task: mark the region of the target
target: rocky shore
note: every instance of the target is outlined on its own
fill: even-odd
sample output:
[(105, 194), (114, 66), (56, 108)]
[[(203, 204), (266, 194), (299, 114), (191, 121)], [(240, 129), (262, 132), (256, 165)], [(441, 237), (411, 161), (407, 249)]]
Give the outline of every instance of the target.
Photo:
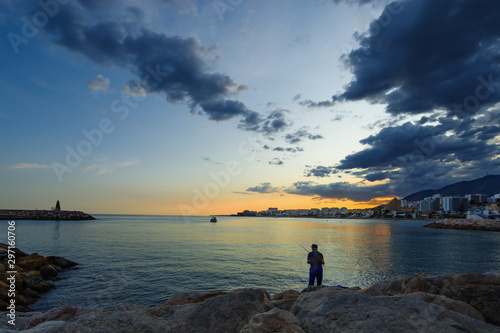
[[(57, 277), (61, 271), (70, 269), (77, 265), (77, 264), (64, 258), (55, 256), (44, 257), (36, 253), (28, 254), (18, 249), (14, 249), (15, 253), (15, 265), (11, 268), (8, 256), (8, 247), (5, 243), (0, 243), (0, 311), (6, 311), (11, 298), (9, 295), (10, 282), (9, 278), (14, 274), (15, 288), (15, 299), (16, 311), (30, 311), (29, 305), (33, 304), (41, 297), (40, 294), (44, 293), (56, 287), (50, 281), (56, 281), (61, 278)], [(16, 272), (15, 274), (9, 273), (12, 271)]]
[(46, 333), (53, 332), (271, 332), (500, 332), (500, 273), (484, 274), (455, 274), (436, 276), (418, 275), (405, 278), (397, 278), (379, 283), (366, 289), (329, 286), (309, 287), (301, 291), (287, 290), (271, 296), (265, 289), (241, 289), (230, 292), (217, 291), (208, 293), (190, 292), (174, 294), (164, 304), (146, 307), (129, 304), (106, 310), (63, 306), (44, 313), (36, 312), (24, 313), (17, 317), (15, 331), (3, 320), (0, 324), (0, 330), (13, 332), (17, 331)]
[(486, 220), (464, 219), (444, 219), (425, 225), (424, 227), (434, 228), (449, 229), (456, 229), (477, 230), (496, 231), (500, 231), (500, 220)]
[(88, 214), (78, 211), (51, 210), (0, 210), (0, 220), (94, 220), (97, 219)]

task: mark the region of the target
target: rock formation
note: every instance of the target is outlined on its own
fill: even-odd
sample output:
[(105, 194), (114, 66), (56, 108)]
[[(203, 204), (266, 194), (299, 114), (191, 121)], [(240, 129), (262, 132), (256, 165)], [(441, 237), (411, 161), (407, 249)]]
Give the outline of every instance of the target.
[(11, 299), (8, 294), (9, 287), (7, 283), (9, 274), (6, 272), (15, 271), (15, 289), (16, 311), (30, 311), (29, 305), (34, 303), (41, 297), (40, 294), (46, 292), (55, 287), (50, 281), (54, 281), (58, 279), (59, 272), (72, 268), (77, 264), (64, 258), (53, 256), (44, 257), (36, 253), (31, 254), (27, 254), (20, 250), (15, 249), (15, 265), (13, 269), (8, 266), (8, 246), (0, 242), (0, 311), (5, 311)]
[[(407, 332), (500, 332), (500, 274), (454, 274), (438, 276), (420, 275), (404, 278), (398, 278), (382, 282), (365, 289), (332, 287), (327, 286), (308, 288), (301, 292), (289, 290), (270, 296), (265, 289), (241, 289), (230, 292), (190, 292), (173, 294), (165, 304), (148, 307), (125, 305), (106, 310), (98, 309), (86, 309), (69, 306), (60, 307), (44, 313), (34, 312), (23, 313), (17, 320), (16, 330), (45, 333), (54, 332), (245, 332)], [(0, 321), (0, 330), (13, 329)]]

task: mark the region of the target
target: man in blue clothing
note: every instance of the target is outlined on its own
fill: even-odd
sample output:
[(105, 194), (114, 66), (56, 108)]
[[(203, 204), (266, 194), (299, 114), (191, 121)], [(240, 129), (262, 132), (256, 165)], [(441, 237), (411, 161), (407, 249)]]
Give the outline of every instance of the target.
[(310, 269), (309, 280), (309, 286), (313, 286), (316, 278), (317, 284), (318, 286), (322, 284), (323, 272), (324, 258), (322, 254), (318, 250), (318, 245), (312, 243), (312, 251), (308, 253), (307, 263), (311, 265)]

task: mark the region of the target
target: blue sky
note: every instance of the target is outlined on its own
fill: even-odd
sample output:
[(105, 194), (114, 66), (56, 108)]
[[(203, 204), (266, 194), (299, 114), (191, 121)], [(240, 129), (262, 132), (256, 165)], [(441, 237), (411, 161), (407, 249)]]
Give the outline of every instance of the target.
[(0, 77), (1, 181), (0, 208), (49, 208), (61, 199), (62, 208), (97, 213), (162, 214), (226, 214), (245, 209), (335, 207), (368, 207), (421, 190), (499, 173), (500, 29), (500, 7), (497, 1), (394, 1), (243, 1), (152, 0), (148, 1), (0, 1), (0, 12), (2, 73)]

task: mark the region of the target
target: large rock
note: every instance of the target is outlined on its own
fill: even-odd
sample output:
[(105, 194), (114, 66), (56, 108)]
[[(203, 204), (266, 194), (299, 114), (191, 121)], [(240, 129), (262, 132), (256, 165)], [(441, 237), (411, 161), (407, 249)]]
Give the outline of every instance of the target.
[(56, 268), (51, 264), (47, 264), (40, 268), (40, 273), (43, 279), (48, 280), (54, 280), (58, 276), (58, 272)]
[(251, 318), (250, 322), (241, 329), (240, 333), (259, 333), (276, 332), (299, 333), (303, 333), (304, 331), (301, 327), (296, 317), (291, 313), (287, 311), (276, 308), (264, 313), (255, 315)]
[(31, 254), (18, 259), (16, 263), (20, 266), (29, 271), (30, 270), (38, 270), (49, 263), (47, 259), (47, 258), (44, 257), (36, 253)]
[(416, 292), (424, 292), (430, 294), (436, 294), (445, 296), (452, 299), (461, 301), (469, 304), (481, 313), (487, 322), (495, 325), (500, 326), (500, 274), (454, 274), (435, 276), (431, 276), (420, 274), (415, 276), (390, 280), (382, 282), (364, 290), (366, 294), (374, 296), (381, 295), (389, 295), (408, 294)]
[(421, 292), (416, 292), (414, 293), (408, 294), (405, 296), (412, 298), (421, 300), (425, 302), (439, 305), (444, 307), (449, 310), (468, 316), (481, 321), (486, 322), (483, 316), (480, 312), (470, 305), (464, 302), (452, 299), (441, 295), (429, 294)]
[(427, 303), (421, 300), (403, 295), (397, 296), (380, 296), (374, 297), (358, 292), (330, 293), (312, 292), (301, 295), (292, 309), (305, 332), (455, 332), (459, 331), (468, 332), (500, 332), (500, 328), (473, 318), (451, 311), (439, 305)]
[(291, 289), (276, 294), (272, 296), (271, 300), (272, 306), (283, 310), (290, 311), (291, 308), (297, 299), (301, 294), (301, 293), (295, 290)]
[[(66, 307), (55, 309), (47, 313), (29, 317), (19, 323), (21, 329), (31, 328), (38, 332), (141, 332), (239, 332), (250, 320), (254, 315), (265, 312), (266, 308), (265, 303), (268, 299), (267, 291), (261, 289), (245, 289), (230, 293), (209, 298), (201, 302), (170, 306), (159, 306), (147, 308), (129, 305), (107, 310), (88, 310), (71, 307)], [(52, 324), (60, 320), (65, 321), (64, 325)], [(38, 330), (41, 326), (43, 330)]]
[(68, 269), (73, 267), (77, 265), (78, 264), (74, 262), (64, 258), (56, 256), (48, 256), (47, 259), (51, 264), (56, 266), (64, 270), (64, 269)]

